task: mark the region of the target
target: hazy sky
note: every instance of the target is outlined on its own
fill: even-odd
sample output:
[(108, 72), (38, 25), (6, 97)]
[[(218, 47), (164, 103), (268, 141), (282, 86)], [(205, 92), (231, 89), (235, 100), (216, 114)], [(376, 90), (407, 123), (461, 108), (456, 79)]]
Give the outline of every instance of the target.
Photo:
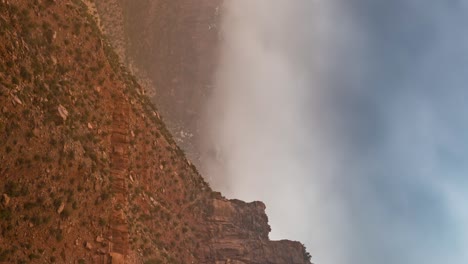
[(468, 263), (468, 0), (233, 0), (226, 3), (224, 8), (222, 57), (216, 83), (216, 92), (210, 105), (211, 137), (216, 144), (222, 165), (211, 164), (213, 184), (231, 197), (265, 201), (274, 239), (287, 238), (304, 241), (316, 264), (413, 264)]

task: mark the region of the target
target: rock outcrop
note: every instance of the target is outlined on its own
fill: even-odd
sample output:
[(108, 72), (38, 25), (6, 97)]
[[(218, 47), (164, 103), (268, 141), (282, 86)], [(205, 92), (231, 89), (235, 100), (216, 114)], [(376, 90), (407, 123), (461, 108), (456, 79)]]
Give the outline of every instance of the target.
[(257, 264), (264, 263), (279, 264), (283, 263), (300, 264), (310, 263), (302, 243), (285, 240), (281, 241), (270, 241), (268, 235), (271, 230), (268, 224), (268, 219), (265, 213), (265, 205), (261, 202), (246, 203), (239, 200), (227, 200), (220, 197), (212, 200), (211, 211), (209, 215), (207, 224), (210, 236), (210, 240), (208, 244), (204, 249), (202, 258), (205, 263), (218, 263)]

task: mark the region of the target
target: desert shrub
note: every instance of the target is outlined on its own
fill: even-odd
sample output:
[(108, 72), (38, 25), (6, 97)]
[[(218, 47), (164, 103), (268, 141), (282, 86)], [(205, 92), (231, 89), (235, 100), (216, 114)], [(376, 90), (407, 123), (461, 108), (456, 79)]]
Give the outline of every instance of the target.
[(100, 226), (105, 226), (107, 224), (105, 219), (103, 218), (99, 218), (99, 221), (98, 222)]
[(16, 197), (23, 196), (27, 194), (28, 194), (28, 190), (27, 186), (23, 185), (24, 186), (19, 186), (16, 182), (12, 181), (8, 181), (4, 186), (4, 192), (8, 195), (12, 197)]
[(159, 259), (150, 259), (146, 261), (145, 260), (144, 264), (162, 264), (163, 262)]
[(36, 254), (32, 253), (31, 254), (30, 253), (28, 257), (30, 260), (39, 259), (40, 257), (40, 256)]
[(3, 208), (5, 209), (0, 209), (0, 220), (4, 220), (7, 221), (11, 220), (11, 216), (12, 214), (11, 209), (7, 208)]
[(23, 66), (21, 66), (20, 69), (20, 75), (23, 80), (30, 81), (31, 79), (31, 73)]
[(61, 230), (57, 228), (58, 229), (51, 228), (50, 230), (50, 234), (56, 238), (57, 242), (61, 242), (63, 239), (63, 235)]

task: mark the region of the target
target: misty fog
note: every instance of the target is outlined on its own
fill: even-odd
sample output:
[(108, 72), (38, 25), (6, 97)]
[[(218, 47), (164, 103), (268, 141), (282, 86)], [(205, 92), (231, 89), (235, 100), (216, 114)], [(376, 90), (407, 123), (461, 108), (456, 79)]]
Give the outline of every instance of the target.
[(467, 248), (468, 214), (466, 202), (468, 144), (468, 107), (465, 101), (468, 95), (468, 36), (466, 30), (468, 15), (467, 3), (463, 1), (343, 0), (320, 1), (298, 0), (236, 0), (225, 2), (222, 8), (221, 53), (215, 80), (215, 90), (205, 111), (207, 148), (215, 148), (215, 155), (205, 160), (204, 169), (213, 187), (230, 197), (264, 201), (272, 228), (271, 239), (296, 239), (304, 242), (317, 264), (450, 263), (467, 263), (468, 255), (463, 251)]

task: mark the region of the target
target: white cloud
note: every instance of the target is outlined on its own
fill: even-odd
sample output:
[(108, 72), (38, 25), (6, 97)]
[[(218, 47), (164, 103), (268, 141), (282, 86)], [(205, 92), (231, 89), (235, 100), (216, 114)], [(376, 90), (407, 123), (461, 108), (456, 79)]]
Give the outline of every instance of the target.
[[(219, 189), (229, 197), (265, 201), (273, 231), (271, 237), (275, 239), (286, 238), (304, 241), (311, 252), (315, 262), (320, 264), (465, 263), (468, 257), (456, 247), (467, 245), (468, 212), (462, 208), (468, 199), (463, 193), (467, 183), (460, 180), (460, 174), (468, 172), (468, 168), (458, 165), (468, 158), (466, 134), (468, 110), (464, 105), (465, 87), (468, 80), (463, 70), (468, 68), (468, 50), (460, 21), (464, 12), (444, 4), (426, 4), (403, 1), (384, 1), (234, 0), (224, 2), (222, 32), (223, 42), (215, 92), (207, 109), (207, 153), (214, 149), (215, 155), (207, 156), (204, 170), (215, 189)], [(440, 154), (440, 149), (449, 149), (451, 162), (458, 162), (452, 174)], [(446, 181), (442, 176), (457, 175)]]

